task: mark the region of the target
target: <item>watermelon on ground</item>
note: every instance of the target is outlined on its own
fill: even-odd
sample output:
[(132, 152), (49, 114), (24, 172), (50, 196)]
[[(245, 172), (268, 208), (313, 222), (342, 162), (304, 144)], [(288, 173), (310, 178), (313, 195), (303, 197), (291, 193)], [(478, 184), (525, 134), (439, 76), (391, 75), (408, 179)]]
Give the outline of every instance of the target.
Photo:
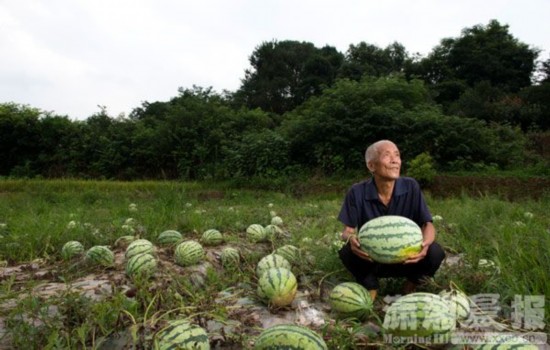
[(366, 288), (359, 284), (354, 282), (343, 282), (334, 287), (329, 295), (329, 302), (333, 311), (339, 316), (343, 318), (356, 318), (360, 320), (364, 319), (369, 315), (373, 308), (373, 302), (369, 292)]
[(126, 263), (126, 274), (130, 277), (134, 277), (138, 276), (147, 277), (152, 275), (156, 272), (157, 268), (157, 262), (156, 258), (152, 255), (148, 253), (143, 253), (132, 256)]
[(264, 256), (258, 263), (256, 269), (256, 274), (259, 279), (264, 272), (270, 268), (277, 267), (282, 267), (290, 270), (291, 266), (290, 262), (280, 255), (274, 253)]
[(179, 349), (184, 350), (210, 350), (210, 345), (207, 332), (202, 328), (192, 324), (186, 320), (174, 320), (168, 322), (168, 325), (159, 331), (155, 336), (156, 349), (163, 350)]
[(64, 259), (68, 260), (76, 256), (81, 255), (84, 251), (84, 246), (78, 241), (67, 241), (63, 246), (61, 252)]
[(271, 268), (264, 272), (258, 282), (257, 295), (271, 306), (280, 307), (290, 305), (294, 299), (297, 292), (297, 280), (294, 274), (289, 269), (278, 267)]
[(199, 242), (191, 240), (182, 242), (176, 246), (174, 253), (174, 257), (177, 264), (181, 266), (189, 266), (197, 264), (204, 258), (205, 254), (204, 248), (202, 246)]
[(320, 335), (312, 330), (303, 326), (291, 324), (279, 324), (266, 329), (256, 338), (253, 350), (288, 350), (292, 349), (315, 350), (328, 350), (326, 343)]
[(106, 246), (102, 246), (98, 245), (90, 248), (86, 253), (86, 259), (91, 262), (105, 267), (110, 267), (114, 265), (114, 253)]
[(143, 239), (137, 239), (130, 243), (126, 249), (125, 254), (125, 258), (128, 259), (135, 255), (143, 253), (146, 253), (153, 254), (154, 250), (154, 246), (153, 245), (149, 240)]

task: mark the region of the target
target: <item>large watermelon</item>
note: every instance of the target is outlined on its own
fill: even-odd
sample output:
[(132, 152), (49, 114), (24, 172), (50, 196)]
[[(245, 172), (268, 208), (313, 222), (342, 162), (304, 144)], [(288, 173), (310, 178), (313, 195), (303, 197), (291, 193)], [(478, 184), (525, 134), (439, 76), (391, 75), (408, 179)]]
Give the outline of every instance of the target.
[(420, 252), (422, 248), (421, 244), (423, 239), (420, 227), (414, 221), (401, 216), (390, 215), (383, 216), (370, 220), (361, 227), (358, 234), (358, 238), (361, 245), (361, 250), (365, 251), (373, 260), (383, 263), (397, 263), (405, 261), (409, 256), (414, 255)]
[(271, 268), (264, 272), (258, 283), (257, 293), (260, 298), (271, 306), (280, 307), (290, 305), (294, 299), (297, 292), (297, 280), (293, 273), (288, 269), (279, 267)]
[(173, 350), (177, 349), (186, 350), (210, 350), (210, 345), (207, 332), (202, 328), (192, 324), (186, 320), (176, 320), (174, 321), (169, 321), (168, 325), (159, 331), (155, 336), (156, 342), (159, 350)]
[(143, 253), (147, 253), (152, 254), (154, 251), (154, 247), (152, 243), (148, 240), (144, 239), (137, 239), (130, 243), (126, 249), (125, 254), (125, 258), (128, 259), (135, 255)]
[(282, 267), (290, 270), (291, 266), (290, 262), (280, 255), (274, 253), (264, 256), (258, 263), (256, 269), (256, 274), (258, 278), (261, 277), (264, 272), (271, 268), (276, 267)]
[(98, 245), (92, 247), (86, 252), (86, 256), (87, 260), (91, 262), (102, 266), (109, 267), (114, 265), (114, 253), (106, 246), (102, 246)]
[(384, 319), (383, 327), (385, 328), (387, 333), (397, 336), (412, 336), (425, 337), (440, 334), (446, 334), (455, 329), (456, 323), (456, 319), (447, 302), (438, 295), (429, 293), (418, 292), (403, 296), (396, 300), (387, 310)]
[(315, 350), (328, 350), (328, 347), (322, 337), (317, 333), (305, 327), (292, 324), (279, 324), (266, 329), (256, 338), (253, 350), (288, 350), (292, 349)]
[(177, 264), (185, 267), (186, 266), (194, 265), (200, 262), (205, 256), (205, 252), (202, 246), (199, 242), (190, 240), (181, 243), (176, 246), (174, 254), (175, 260)]
[(78, 241), (67, 241), (63, 246), (61, 252), (64, 259), (68, 260), (74, 257), (83, 253), (84, 251), (84, 246)]
[(133, 256), (127, 261), (126, 266), (126, 273), (129, 277), (133, 277), (140, 276), (146, 277), (150, 276), (156, 272), (157, 268), (157, 262), (156, 258), (152, 255), (147, 253), (142, 253)]
[(358, 283), (352, 282), (344, 282), (333, 288), (329, 296), (329, 302), (333, 311), (340, 316), (344, 318), (357, 318), (361, 320), (366, 318), (372, 310), (373, 306), (373, 302), (367, 289)]

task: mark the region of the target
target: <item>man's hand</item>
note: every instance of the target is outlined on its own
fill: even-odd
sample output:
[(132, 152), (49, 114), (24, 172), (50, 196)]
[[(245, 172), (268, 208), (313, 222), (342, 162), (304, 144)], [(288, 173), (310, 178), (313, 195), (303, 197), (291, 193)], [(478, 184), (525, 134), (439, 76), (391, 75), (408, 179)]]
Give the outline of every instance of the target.
[(354, 234), (353, 234), (349, 236), (349, 240), (352, 252), (359, 257), (365, 260), (371, 261), (372, 263), (372, 259), (367, 253), (360, 249), (360, 243), (356, 235)]
[(427, 253), (429, 246), (430, 245), (425, 242), (422, 242), (422, 247), (421, 251), (417, 254), (411, 256), (407, 258), (404, 262), (404, 264), (407, 264), (416, 263), (423, 259), (427, 254)]

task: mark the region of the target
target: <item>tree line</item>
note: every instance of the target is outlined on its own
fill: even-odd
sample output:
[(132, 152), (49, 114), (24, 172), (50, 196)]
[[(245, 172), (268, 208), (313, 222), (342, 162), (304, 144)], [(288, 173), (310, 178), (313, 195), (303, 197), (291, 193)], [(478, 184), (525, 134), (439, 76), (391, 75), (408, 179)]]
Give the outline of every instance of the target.
[(510, 34), (507, 26), (493, 20), (487, 24), (464, 29), (458, 38), (444, 38), (427, 56), (411, 55), (397, 42), (383, 48), (363, 42), (351, 45), (344, 54), (329, 46), (318, 48), (311, 43), (286, 40), (266, 42), (259, 45), (250, 56), (250, 65), (237, 91), (219, 93), (205, 87), (179, 88), (178, 95), (168, 101), (144, 102), (127, 116), (110, 117), (105, 107), (85, 120), (76, 121), (31, 107), (10, 103), (0, 104), (0, 176), (25, 177), (65, 177), (119, 179), (198, 179), (259, 176), (271, 177), (318, 173), (335, 174), (362, 169), (364, 148), (377, 139), (392, 139), (398, 144), (406, 160), (428, 156), (438, 170), (503, 169), (536, 165), (547, 170), (548, 161), (542, 152), (534, 152), (532, 140), (548, 140), (550, 116), (550, 60), (539, 61), (539, 50), (519, 41)]

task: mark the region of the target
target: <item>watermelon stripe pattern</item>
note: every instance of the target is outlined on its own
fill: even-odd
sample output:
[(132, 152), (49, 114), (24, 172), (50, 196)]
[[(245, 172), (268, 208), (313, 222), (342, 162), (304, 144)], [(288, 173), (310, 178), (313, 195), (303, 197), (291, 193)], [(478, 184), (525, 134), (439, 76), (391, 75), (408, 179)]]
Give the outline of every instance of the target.
[(174, 321), (170, 321), (168, 326), (160, 331), (157, 335), (159, 350), (174, 350), (178, 349), (191, 350), (209, 350), (210, 346), (208, 336), (206, 332), (203, 328), (193, 325), (186, 320), (178, 320)]
[(223, 242), (223, 238), (222, 233), (215, 229), (209, 229), (204, 232), (201, 238), (201, 240), (204, 245), (213, 246), (221, 244)]
[(362, 226), (359, 231), (358, 236), (361, 246), (360, 248), (368, 254), (376, 261), (382, 263), (397, 263), (402, 262), (410, 256), (419, 253), (422, 247), (422, 233), (420, 228), (414, 221), (401, 216), (389, 215), (376, 218), (369, 221)]
[(257, 277), (261, 277), (264, 272), (271, 268), (280, 267), (285, 268), (290, 270), (291, 266), (290, 262), (280, 255), (274, 253), (264, 256), (258, 263), (256, 269), (256, 273)]
[(80, 242), (76, 241), (67, 241), (63, 246), (61, 251), (64, 259), (68, 260), (74, 257), (83, 253), (84, 251), (84, 247)]
[(153, 244), (149, 241), (145, 239), (137, 239), (128, 245), (125, 254), (126, 259), (130, 259), (133, 256), (138, 254), (147, 253), (152, 254), (154, 250)]
[(251, 241), (255, 243), (261, 242), (266, 240), (267, 238), (267, 234), (263, 226), (259, 224), (252, 224), (247, 228), (246, 232), (249, 239)]
[(128, 276), (133, 277), (137, 275), (148, 276), (152, 275), (156, 271), (157, 267), (157, 261), (153, 255), (146, 253), (135, 255), (128, 260), (126, 264), (126, 272)]
[(361, 320), (367, 317), (371, 311), (373, 306), (373, 302), (368, 291), (360, 284), (353, 282), (345, 282), (334, 287), (329, 296), (329, 302), (333, 311), (334, 311), (339, 315), (345, 318), (357, 318)]
[(239, 251), (235, 248), (231, 247), (227, 247), (222, 250), (222, 251), (220, 255), (220, 259), (222, 264), (222, 266), (227, 267), (231, 267), (229, 266), (235, 267), (239, 266), (240, 260), (240, 255)]
[(261, 333), (255, 341), (253, 350), (274, 350), (278, 349), (299, 350), (328, 350), (326, 343), (320, 335), (306, 327), (290, 324), (280, 324), (268, 328)]
[(272, 306), (279, 307), (290, 305), (294, 299), (297, 291), (297, 279), (289, 269), (277, 267), (279, 268), (272, 268), (267, 270), (258, 281), (258, 286), (257, 290), (258, 296)]
[(174, 254), (175, 260), (177, 264), (184, 267), (194, 265), (200, 262), (204, 258), (205, 254), (204, 249), (201, 244), (196, 241), (190, 241), (185, 241), (181, 243), (176, 246)]
[(182, 234), (179, 232), (175, 230), (168, 230), (161, 232), (158, 236), (157, 240), (158, 244), (163, 245), (170, 245), (179, 243), (182, 239)]
[(412, 293), (399, 298), (387, 309), (384, 319), (383, 327), (391, 334), (399, 336), (430, 336), (436, 334), (444, 334), (455, 329), (456, 324), (456, 320), (447, 303), (440, 296), (429, 293)]
[(114, 254), (108, 247), (104, 246), (92, 246), (86, 253), (86, 258), (90, 261), (105, 267), (109, 267), (114, 265)]
[(300, 250), (296, 246), (290, 245), (289, 244), (278, 248), (274, 251), (274, 253), (281, 256), (291, 263), (292, 264), (296, 264), (299, 262), (300, 258)]
[(468, 297), (463, 293), (457, 290), (450, 291), (443, 291), (438, 294), (448, 303), (452, 313), (453, 313), (458, 320), (462, 320), (467, 319), (470, 314), (471, 309)]

